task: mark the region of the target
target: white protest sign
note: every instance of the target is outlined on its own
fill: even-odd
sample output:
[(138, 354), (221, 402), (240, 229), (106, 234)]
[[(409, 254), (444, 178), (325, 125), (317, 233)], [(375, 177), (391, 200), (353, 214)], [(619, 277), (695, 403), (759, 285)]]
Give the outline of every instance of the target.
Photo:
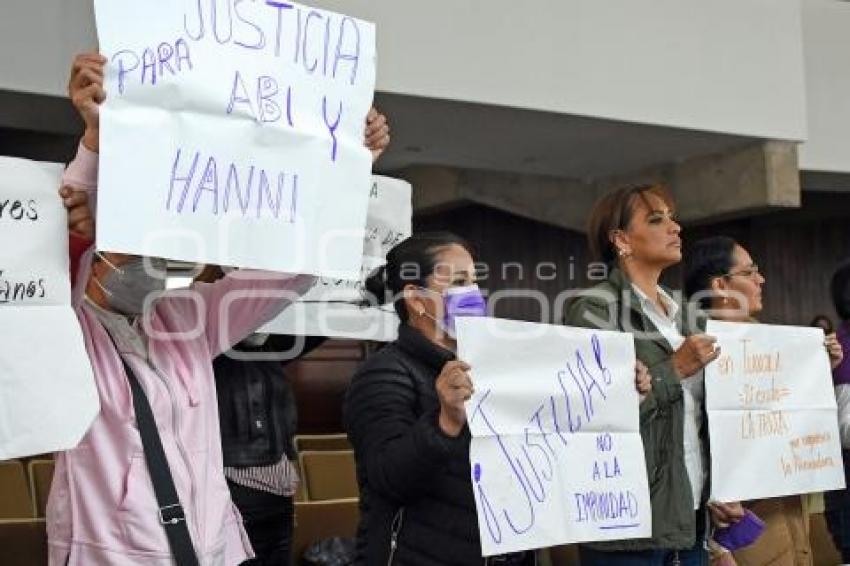
[(708, 321), (707, 333), (716, 337), (722, 353), (718, 360), (706, 367), (706, 402), (712, 451), (711, 460), (712, 498), (722, 502), (764, 498), (844, 488), (844, 478), (836, 406), (823, 330), (814, 328)]
[(639, 401), (635, 386), (635, 356), (632, 336), (628, 334), (487, 318), (467, 317), (457, 319), (458, 357), (471, 365), (475, 394), (466, 405), (467, 419), (473, 436), (470, 457), (483, 554), (488, 555), (578, 542), (651, 537), (651, 509), (643, 446), (639, 430)]
[(99, 410), (99, 400), (78, 319), (71, 306), (68, 251), (67, 215), (58, 194), (63, 167), (59, 164), (43, 163), (0, 156), (0, 242), (5, 243), (0, 249), (0, 328), (4, 328), (0, 351), (0, 460), (67, 449), (76, 445), (85, 433)]
[(94, 0), (100, 48), (108, 60), (106, 75), (107, 98), (101, 109), (98, 220), (98, 248), (105, 250), (165, 257), (169, 259), (348, 278), (359, 275), (372, 155), (364, 146), (365, 118), (372, 102), (375, 78), (375, 29), (373, 24), (334, 13), (283, 1)]
[(406, 181), (380, 176), (373, 176), (370, 190), (365, 236), (362, 242), (363, 252), (363, 262), (358, 280), (320, 278), (316, 285), (299, 301), (290, 306), (260, 330), (267, 333), (321, 336), (382, 341), (391, 341), (396, 338), (399, 321), (392, 304), (365, 307), (364, 281), (373, 270), (386, 262), (386, 256), (390, 249), (411, 235), (412, 223), (411, 186)]

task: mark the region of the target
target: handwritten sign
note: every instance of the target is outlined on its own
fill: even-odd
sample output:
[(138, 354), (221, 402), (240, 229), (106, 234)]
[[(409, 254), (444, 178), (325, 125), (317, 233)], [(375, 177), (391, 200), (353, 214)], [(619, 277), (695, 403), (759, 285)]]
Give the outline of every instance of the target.
[(823, 330), (812, 328), (710, 321), (706, 331), (717, 338), (723, 354), (706, 368), (706, 403), (711, 441), (712, 451), (712, 498), (719, 501), (735, 501), (831, 490), (845, 487), (836, 406)]
[(67, 216), (58, 194), (62, 169), (61, 164), (43, 163), (0, 156), (0, 265), (0, 326), (3, 330), (0, 342), (0, 460), (72, 448), (79, 442), (99, 410), (98, 397), (78, 320), (71, 306), (68, 254)]
[(262, 332), (286, 334), (323, 336), (381, 341), (391, 341), (396, 338), (399, 321), (392, 305), (366, 306), (368, 300), (364, 293), (364, 281), (373, 270), (386, 262), (386, 256), (390, 249), (411, 235), (412, 223), (411, 186), (405, 181), (381, 176), (373, 176), (369, 196), (369, 206), (363, 243), (363, 260), (359, 280), (320, 278), (316, 285), (298, 302), (292, 305), (263, 328)]
[(149, 0), (95, 0), (95, 8), (101, 52), (109, 59), (106, 72), (107, 101), (102, 106), (98, 214), (98, 248), (205, 263), (350, 278), (359, 275), (372, 155), (363, 145), (365, 118), (372, 101), (375, 78), (375, 30), (372, 24), (339, 14), (278, 0)]
[(632, 336), (625, 334), (488, 318), (467, 317), (457, 320), (459, 357), (471, 365), (475, 394), (465, 407), (472, 436), (470, 460), (483, 554), (488, 555), (576, 542), (647, 537), (651, 535), (651, 510), (643, 447), (639, 431), (639, 403), (635, 385), (635, 356)]

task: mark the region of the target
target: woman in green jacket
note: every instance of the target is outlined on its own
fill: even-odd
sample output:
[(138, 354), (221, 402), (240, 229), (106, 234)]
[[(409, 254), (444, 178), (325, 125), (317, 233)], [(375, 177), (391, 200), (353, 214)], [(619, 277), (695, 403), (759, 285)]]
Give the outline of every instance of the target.
[(644, 445), (651, 497), (653, 532), (651, 538), (600, 543), (580, 547), (582, 566), (646, 565), (650, 566), (674, 564), (702, 566), (708, 563), (704, 545), (706, 525), (705, 500), (708, 470), (704, 401), (703, 368), (720, 354), (713, 338), (701, 333), (702, 319), (697, 312), (688, 310), (658, 284), (662, 272), (682, 260), (680, 228), (673, 215), (673, 203), (663, 187), (652, 185), (627, 186), (606, 195), (596, 203), (589, 219), (588, 238), (592, 252), (608, 266), (609, 274), (607, 280), (581, 293), (568, 305), (565, 322), (569, 325), (630, 332), (634, 335), (637, 358), (647, 366), (653, 379), (653, 391), (640, 406), (640, 427)]

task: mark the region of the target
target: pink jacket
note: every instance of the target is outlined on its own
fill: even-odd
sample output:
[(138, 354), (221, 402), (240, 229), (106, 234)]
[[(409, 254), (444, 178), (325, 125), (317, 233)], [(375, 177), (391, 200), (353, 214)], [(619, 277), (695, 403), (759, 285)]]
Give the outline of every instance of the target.
[[(213, 284), (195, 284), (200, 302), (174, 291), (156, 302), (147, 330), (136, 330), (124, 319), (109, 325), (119, 346), (130, 334), (142, 348), (119, 347), (139, 379), (151, 403), (174, 480), (187, 517), (187, 522), (201, 565), (234, 566), (253, 555), (238, 512), (232, 504), (223, 471), (218, 412), (211, 359), (284, 310), (293, 297), (307, 292), (316, 279), (311, 276), (239, 271)], [(130, 389), (119, 355), (104, 326), (104, 313), (83, 297), (94, 250), (89, 249), (81, 260), (74, 293), (75, 304), (100, 397), (101, 410), (77, 448), (56, 455), (56, 467), (47, 510), (50, 565), (62, 566), (123, 565), (171, 565), (170, 552), (145, 462), (140, 436), (136, 427)], [(97, 156), (81, 146), (73, 163), (67, 168), (63, 183), (94, 191), (97, 177)], [(230, 309), (229, 300), (247, 291)], [(289, 292), (289, 297), (274, 297), (275, 291)]]

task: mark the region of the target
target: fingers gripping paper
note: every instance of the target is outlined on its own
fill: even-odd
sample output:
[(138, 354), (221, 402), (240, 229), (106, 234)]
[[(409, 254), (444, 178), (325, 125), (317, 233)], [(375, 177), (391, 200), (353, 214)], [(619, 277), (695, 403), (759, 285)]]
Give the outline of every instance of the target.
[(62, 165), (0, 157), (0, 242), (5, 243), (0, 248), (0, 326), (3, 330), (3, 339), (0, 345), (0, 460), (72, 448), (82, 438), (99, 410), (98, 397), (78, 320), (71, 306), (68, 256), (67, 215), (58, 195)]
[(813, 328), (708, 321), (707, 332), (717, 338), (722, 354), (715, 362), (706, 367), (706, 404), (711, 442), (712, 498), (721, 501), (738, 501), (838, 489), (845, 486), (836, 406), (823, 331)]
[(638, 397), (635, 388), (635, 356), (632, 336), (626, 334), (469, 316), (457, 320), (459, 358), (470, 364), (475, 393), (466, 405), (467, 419), (473, 437), (470, 452), (473, 490), (477, 509), (484, 556), (575, 542), (647, 537), (651, 535), (651, 509), (642, 440), (639, 431)]
[(380, 306), (373, 304), (372, 298), (366, 295), (364, 287), (365, 280), (374, 269), (386, 263), (386, 256), (390, 249), (411, 235), (412, 223), (411, 186), (405, 181), (381, 176), (374, 176), (369, 194), (369, 207), (367, 216), (366, 231), (363, 241), (363, 263), (359, 280), (320, 278), (317, 284), (299, 301), (294, 304), (265, 326), (262, 331), (271, 333), (322, 336), (381, 341), (391, 341), (396, 338), (399, 321), (391, 302)]
[(372, 157), (363, 144), (365, 120), (373, 95), (375, 76), (375, 30), (372, 24), (331, 12), (280, 1), (199, 0), (95, 0), (99, 44), (108, 61), (105, 82), (107, 98), (101, 109), (98, 226), (99, 249), (224, 265), (354, 278), (359, 274)]

